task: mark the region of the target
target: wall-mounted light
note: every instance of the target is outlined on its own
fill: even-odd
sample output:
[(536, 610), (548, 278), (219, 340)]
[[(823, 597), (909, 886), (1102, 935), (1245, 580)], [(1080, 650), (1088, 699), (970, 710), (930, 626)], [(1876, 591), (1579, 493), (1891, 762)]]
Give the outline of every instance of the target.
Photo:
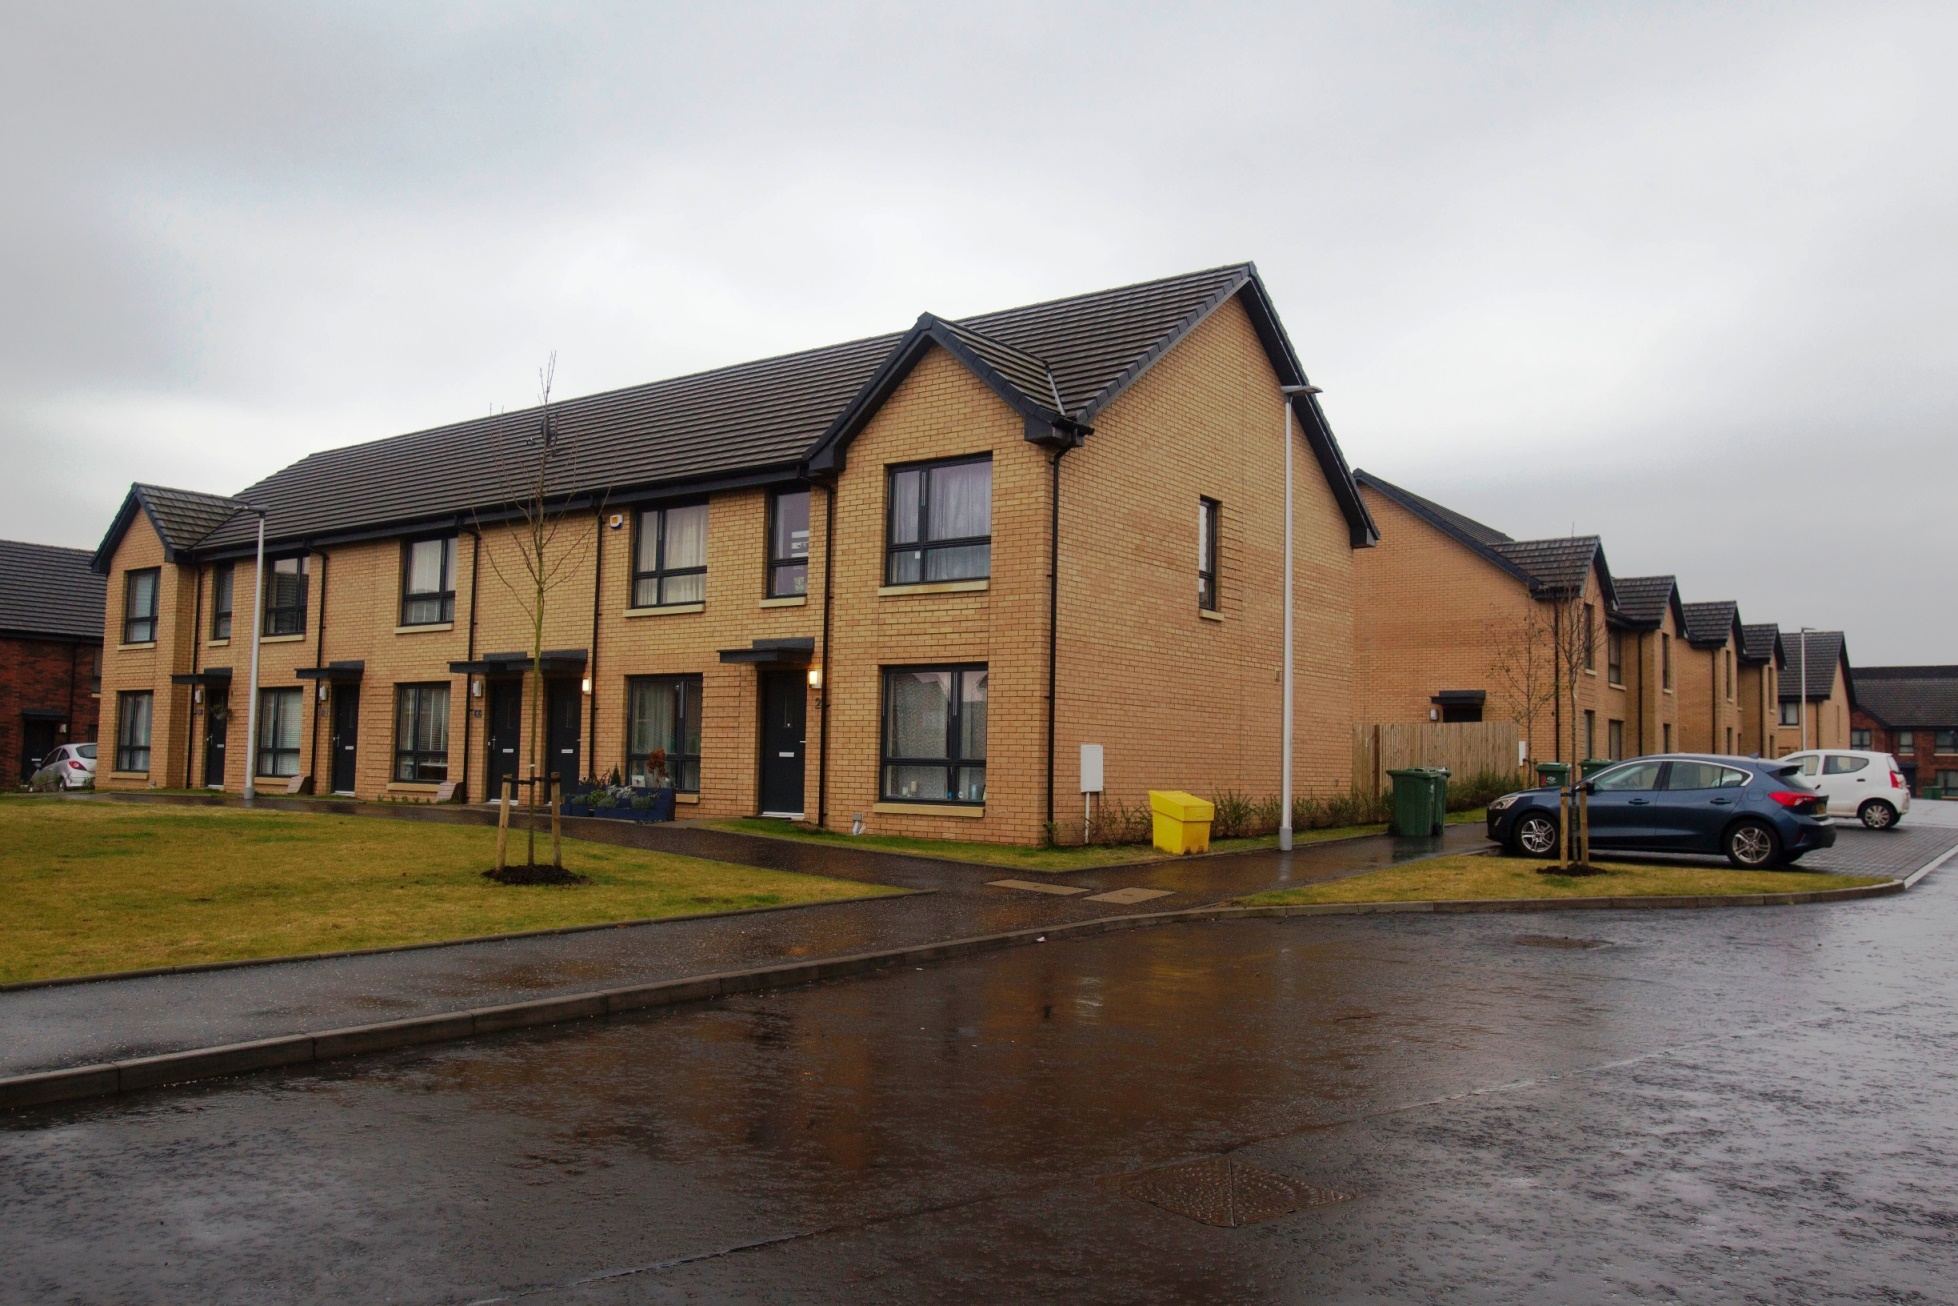
[(201, 686), (193, 687), (193, 702), (198, 704), (202, 703), (204, 699), (203, 690)]
[(581, 682), (581, 690), (584, 695), (589, 696), (592, 691), (592, 681), (590, 677), (584, 677)]
[(322, 702), (326, 700), (328, 696), (328, 684), (324, 681), (320, 681), (317, 686), (317, 698)]
[(823, 671), (820, 665), (810, 667), (807, 674), (808, 683), (811, 688), (821, 690), (823, 682)]
[(472, 677), (470, 681), (470, 696), (473, 698), (481, 698), (483, 695), (483, 679)]
[(625, 518), (624, 514), (615, 513), (610, 516), (608, 520), (608, 525), (610, 529), (615, 530), (621, 529), (625, 523)]

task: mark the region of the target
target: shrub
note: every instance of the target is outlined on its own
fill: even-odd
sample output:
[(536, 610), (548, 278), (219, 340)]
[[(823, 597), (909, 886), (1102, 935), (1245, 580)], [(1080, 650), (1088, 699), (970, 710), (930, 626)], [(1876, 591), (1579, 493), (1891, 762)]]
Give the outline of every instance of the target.
[(1213, 798), (1214, 815), (1211, 834), (1213, 838), (1240, 837), (1252, 833), (1252, 821), (1258, 805), (1233, 789), (1228, 789)]
[(593, 793), (590, 800), (591, 807), (595, 809), (612, 809), (618, 807), (618, 800), (609, 790), (601, 789)]
[(631, 807), (635, 810), (643, 811), (650, 810), (653, 804), (653, 799), (651, 795), (636, 795), (631, 800)]
[(1485, 806), (1495, 798), (1518, 789), (1519, 785), (1514, 775), (1503, 771), (1490, 771), (1471, 776), (1450, 779), (1447, 806), (1450, 812), (1466, 811)]

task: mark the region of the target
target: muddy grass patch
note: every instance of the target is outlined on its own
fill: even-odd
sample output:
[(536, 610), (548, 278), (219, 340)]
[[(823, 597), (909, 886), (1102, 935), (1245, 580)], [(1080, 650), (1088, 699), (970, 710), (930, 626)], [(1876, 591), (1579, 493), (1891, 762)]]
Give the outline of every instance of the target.
[(482, 872), (484, 878), (505, 885), (573, 886), (591, 883), (590, 878), (561, 867), (544, 864), (508, 865), (500, 870), (493, 868)]

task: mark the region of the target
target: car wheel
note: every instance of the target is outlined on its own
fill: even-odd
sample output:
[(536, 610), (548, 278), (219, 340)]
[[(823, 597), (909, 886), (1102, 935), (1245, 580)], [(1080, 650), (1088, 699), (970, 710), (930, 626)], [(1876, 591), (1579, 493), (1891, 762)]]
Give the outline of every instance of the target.
[(1728, 831), (1724, 841), (1726, 855), (1732, 864), (1743, 869), (1757, 870), (1772, 867), (1780, 858), (1779, 840), (1772, 828), (1758, 820), (1745, 820), (1738, 823)]
[(1866, 827), (1875, 830), (1888, 829), (1895, 825), (1897, 817), (1896, 809), (1881, 799), (1873, 799), (1863, 803), (1858, 812), (1859, 818)]
[(1528, 813), (1518, 820), (1511, 834), (1511, 852), (1532, 857), (1549, 857), (1555, 854), (1558, 840), (1557, 822), (1550, 816), (1540, 813)]

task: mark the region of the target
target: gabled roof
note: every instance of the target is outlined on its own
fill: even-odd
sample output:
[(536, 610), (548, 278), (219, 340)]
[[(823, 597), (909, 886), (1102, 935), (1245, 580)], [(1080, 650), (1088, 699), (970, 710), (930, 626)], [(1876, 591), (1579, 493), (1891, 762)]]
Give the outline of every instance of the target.
[(1725, 645), (1731, 636), (1739, 644), (1740, 626), (1737, 603), (1733, 601), (1710, 601), (1682, 605), (1684, 617), (1683, 634), (1689, 643), (1696, 647), (1715, 648)]
[(1685, 620), (1678, 594), (1676, 578), (1671, 575), (1614, 578), (1617, 606), (1615, 616), (1625, 625), (1650, 630), (1661, 627), (1667, 608), (1672, 610), (1677, 628), (1684, 628)]
[(1858, 668), (1854, 674), (1857, 707), (1891, 729), (1958, 729), (1958, 665)]
[(1742, 624), (1741, 659), (1746, 662), (1765, 664), (1775, 659), (1779, 645), (1779, 627), (1773, 623)]
[(92, 566), (99, 574), (106, 575), (116, 546), (139, 510), (146, 514), (163, 544), (165, 560), (176, 563), (249, 506), (239, 499), (140, 483), (132, 485), (93, 558)]
[(0, 540), (0, 634), (49, 637), (100, 642), (103, 634), (106, 580), (91, 569), (91, 551), (39, 544)]
[[(569, 502), (617, 502), (830, 475), (841, 465), (846, 445), (930, 345), (943, 346), (1026, 418), (1028, 438), (1063, 446), (1081, 437), (1101, 412), (1213, 311), (1235, 297), (1245, 306), (1282, 384), (1304, 384), (1306, 379), (1253, 265), (1244, 263), (957, 320), (924, 314), (910, 330), (553, 403), (550, 426), (574, 451), (555, 474), (550, 488)], [(268, 539), (278, 544), (384, 535), (461, 521), (515, 501), (543, 413), (533, 408), (322, 452), (279, 471), (240, 494), (268, 511)], [(1323, 413), (1310, 395), (1293, 399), (1302, 432), (1344, 513), (1356, 548), (1378, 538)], [(239, 519), (209, 533), (200, 550), (238, 553), (250, 542), (252, 523)]]
[[(1851, 705), (1856, 705), (1855, 683), (1847, 655), (1844, 634), (1838, 631), (1808, 631), (1806, 635), (1806, 697), (1811, 701), (1827, 700), (1832, 690), (1837, 665), (1842, 667)], [(1781, 639), (1779, 699), (1792, 701), (1803, 697), (1800, 671), (1803, 655), (1803, 636), (1798, 632), (1785, 632)]]
[(1600, 570), (1607, 609), (1615, 606), (1613, 584), (1601, 550), (1601, 540), (1595, 536), (1568, 537), (1518, 542), (1505, 534), (1362, 470), (1354, 472), (1355, 483), (1377, 492), (1472, 551), (1529, 585), (1533, 594), (1543, 599), (1564, 597), (1581, 588), (1594, 560)]

